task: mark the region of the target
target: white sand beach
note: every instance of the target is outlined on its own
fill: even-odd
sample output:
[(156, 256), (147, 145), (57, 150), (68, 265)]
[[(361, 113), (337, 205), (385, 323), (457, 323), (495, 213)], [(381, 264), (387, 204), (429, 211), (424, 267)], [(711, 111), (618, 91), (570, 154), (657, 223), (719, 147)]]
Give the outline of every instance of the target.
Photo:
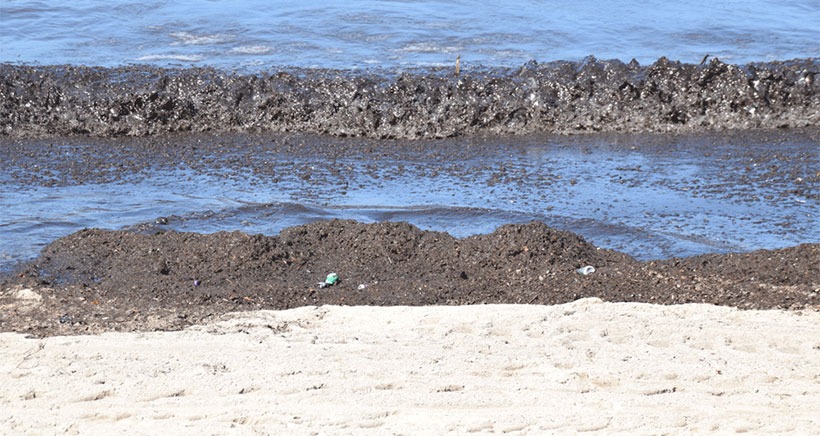
[(557, 306), (494, 305), (450, 307), (317, 307), (229, 314), (210, 324), (181, 331), (30, 338), (14, 333), (0, 333), (0, 434), (460, 434), (602, 434), (771, 433), (818, 434), (820, 414), (820, 311), (745, 311), (707, 305), (666, 306), (603, 302), (593, 298)]

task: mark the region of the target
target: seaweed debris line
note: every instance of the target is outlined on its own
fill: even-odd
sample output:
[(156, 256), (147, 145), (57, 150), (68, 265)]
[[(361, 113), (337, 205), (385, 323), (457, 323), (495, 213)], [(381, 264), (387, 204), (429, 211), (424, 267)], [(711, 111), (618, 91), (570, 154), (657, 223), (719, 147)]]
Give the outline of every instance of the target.
[(806, 127), (816, 125), (820, 115), (820, 84), (817, 79), (820, 63), (815, 59), (731, 65), (714, 58), (700, 65), (686, 64), (662, 58), (648, 66), (590, 57), (580, 62), (561, 61), (545, 63), (532, 61), (520, 67), (504, 69), (461, 68), (455, 77), (451, 68), (390, 72), (361, 72), (315, 69), (289, 69), (251, 75), (238, 75), (207, 68), (165, 69), (146, 66), (103, 68), (76, 66), (40, 66), (0, 65), (0, 134), (21, 137), (52, 135), (141, 136), (171, 132), (298, 132), (377, 138), (427, 139), (477, 134), (506, 134), (604, 132), (692, 132), (733, 129)]
[[(820, 306), (820, 283), (819, 244), (804, 244), (786, 249), (641, 262), (622, 253), (598, 248), (573, 233), (552, 229), (541, 223), (506, 225), (492, 233), (459, 239), (442, 232), (424, 231), (405, 223), (364, 224), (346, 220), (331, 220), (288, 228), (276, 236), (251, 235), (239, 232), (221, 232), (209, 235), (175, 232), (149, 234), (91, 229), (80, 231), (53, 242), (21, 272), (0, 285), (0, 305), (16, 316), (0, 316), (0, 331), (24, 331), (38, 335), (89, 333), (112, 330), (170, 329), (198, 323), (219, 314), (238, 310), (279, 309), (316, 305), (418, 306), (501, 303), (518, 304), (560, 304), (591, 296), (614, 302), (642, 302), (660, 304), (707, 303), (750, 309), (803, 308)], [(596, 272), (582, 276), (576, 269), (593, 265)], [(320, 284), (330, 270), (331, 287)]]

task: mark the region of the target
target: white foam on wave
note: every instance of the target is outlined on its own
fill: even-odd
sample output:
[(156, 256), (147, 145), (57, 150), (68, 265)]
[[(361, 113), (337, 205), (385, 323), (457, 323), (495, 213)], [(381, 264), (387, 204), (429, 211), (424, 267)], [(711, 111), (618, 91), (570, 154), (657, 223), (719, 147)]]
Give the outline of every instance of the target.
[(400, 52), (423, 53), (454, 53), (459, 52), (462, 48), (455, 46), (444, 46), (431, 42), (422, 42), (418, 43), (413, 43), (406, 45), (399, 50)]
[(236, 54), (248, 55), (261, 54), (268, 54), (272, 52), (272, 48), (268, 46), (262, 45), (252, 45), (248, 46), (243, 46), (232, 48), (229, 53)]
[(198, 35), (187, 32), (174, 32), (169, 35), (178, 40), (170, 45), (203, 45), (218, 44), (228, 42), (234, 39), (232, 35), (217, 33), (219, 34), (207, 35)]
[(158, 55), (148, 55), (139, 57), (134, 60), (144, 62), (164, 61), (169, 60), (173, 61), (196, 62), (204, 61), (204, 57), (195, 55), (188, 55), (166, 54), (162, 54)]

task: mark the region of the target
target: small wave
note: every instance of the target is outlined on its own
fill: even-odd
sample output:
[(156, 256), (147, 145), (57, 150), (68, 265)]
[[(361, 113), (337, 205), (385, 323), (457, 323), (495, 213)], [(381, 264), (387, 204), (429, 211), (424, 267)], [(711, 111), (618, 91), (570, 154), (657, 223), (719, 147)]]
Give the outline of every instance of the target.
[(178, 40), (170, 45), (202, 45), (219, 44), (229, 42), (235, 38), (231, 35), (227, 34), (198, 35), (187, 32), (174, 32), (169, 35)]
[(412, 43), (399, 49), (400, 52), (417, 53), (458, 53), (463, 48), (455, 46), (444, 46), (429, 42), (421, 42), (419, 43)]
[(195, 62), (199, 62), (205, 59), (203, 56), (193, 55), (184, 55), (169, 54), (165, 55), (148, 55), (139, 57), (134, 60), (142, 62), (167, 61), (174, 61)]
[(253, 55), (268, 54), (272, 52), (272, 48), (268, 46), (262, 45), (253, 45), (249, 46), (243, 46), (232, 48), (229, 52), (233, 54), (249, 55)]

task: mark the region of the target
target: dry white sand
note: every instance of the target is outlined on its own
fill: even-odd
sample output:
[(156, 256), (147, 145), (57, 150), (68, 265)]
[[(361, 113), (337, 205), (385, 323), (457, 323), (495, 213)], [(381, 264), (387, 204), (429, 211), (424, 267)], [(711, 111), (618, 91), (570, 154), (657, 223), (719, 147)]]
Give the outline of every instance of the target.
[(175, 332), (125, 333), (32, 339), (13, 333), (0, 334), (0, 433), (7, 434), (409, 434), (480, 433), (535, 434), (586, 432), (640, 434), (673, 433), (816, 433), (820, 427), (820, 312), (744, 311), (706, 305), (661, 306), (642, 304), (613, 304), (587, 299), (561, 306), (375, 307), (317, 307), (225, 315), (218, 323)]

